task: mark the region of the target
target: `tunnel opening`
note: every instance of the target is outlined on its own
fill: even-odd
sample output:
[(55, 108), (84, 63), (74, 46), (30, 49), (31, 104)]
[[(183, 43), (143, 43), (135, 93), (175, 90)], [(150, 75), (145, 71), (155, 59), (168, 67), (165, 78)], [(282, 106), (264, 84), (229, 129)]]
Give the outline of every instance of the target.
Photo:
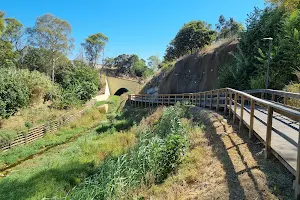
[(129, 92), (129, 90), (125, 88), (121, 88), (117, 90), (114, 95), (120, 96), (125, 93)]

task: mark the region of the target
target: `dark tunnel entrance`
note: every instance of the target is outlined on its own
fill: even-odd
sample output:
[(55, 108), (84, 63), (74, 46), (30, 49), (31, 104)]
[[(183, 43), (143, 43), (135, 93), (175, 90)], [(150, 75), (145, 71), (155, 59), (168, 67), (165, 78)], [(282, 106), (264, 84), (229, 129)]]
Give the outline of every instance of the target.
[(114, 95), (121, 96), (123, 94), (128, 92), (129, 90), (125, 88), (121, 88), (117, 90)]

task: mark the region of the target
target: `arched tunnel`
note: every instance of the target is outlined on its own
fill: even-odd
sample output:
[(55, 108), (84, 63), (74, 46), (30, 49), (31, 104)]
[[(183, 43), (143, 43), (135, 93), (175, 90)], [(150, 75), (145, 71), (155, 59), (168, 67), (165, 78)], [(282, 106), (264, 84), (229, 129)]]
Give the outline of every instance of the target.
[(114, 95), (120, 96), (125, 93), (129, 92), (129, 90), (125, 88), (121, 88), (117, 90)]

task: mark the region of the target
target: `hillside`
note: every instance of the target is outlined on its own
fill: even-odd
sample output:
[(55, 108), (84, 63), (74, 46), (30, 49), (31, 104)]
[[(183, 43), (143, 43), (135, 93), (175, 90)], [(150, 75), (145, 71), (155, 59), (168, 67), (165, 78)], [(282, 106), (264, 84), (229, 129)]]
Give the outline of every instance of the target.
[(148, 83), (143, 90), (148, 93), (153, 93), (153, 91), (158, 91), (158, 93), (165, 93), (163, 94), (171, 93), (175, 93), (196, 92), (209, 90), (217, 88), (218, 76), (218, 72), (219, 68), (229, 62), (232, 58), (231, 52), (235, 52), (237, 47), (238, 41), (234, 40), (235, 41), (230, 41), (225, 41), (209, 46), (203, 50), (199, 53), (192, 54), (178, 61), (172, 69), (167, 73), (163, 71), (152, 79)]

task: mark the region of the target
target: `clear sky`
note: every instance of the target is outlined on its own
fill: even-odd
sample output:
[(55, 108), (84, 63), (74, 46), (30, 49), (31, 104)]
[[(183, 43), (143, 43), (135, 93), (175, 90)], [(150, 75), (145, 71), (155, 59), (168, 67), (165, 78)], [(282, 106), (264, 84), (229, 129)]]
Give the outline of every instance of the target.
[(2, 1), (0, 9), (4, 11), (7, 17), (15, 17), (27, 27), (34, 24), (36, 17), (40, 16), (46, 13), (51, 13), (56, 16), (67, 21), (71, 24), (75, 41), (75, 48), (68, 58), (74, 58), (80, 50), (80, 43), (89, 35), (94, 33), (101, 32), (110, 38), (106, 47), (105, 56), (114, 57), (120, 54), (136, 54), (142, 58), (146, 59), (152, 55), (156, 55), (163, 56), (167, 45), (174, 37), (179, 29), (186, 23), (192, 20), (203, 20), (214, 26), (217, 22), (219, 16), (222, 14), (227, 18), (232, 17), (238, 21), (244, 23), (247, 16), (255, 7), (264, 8), (264, 0), (151, 0), (58, 0), (16, 0), (12, 1)]

